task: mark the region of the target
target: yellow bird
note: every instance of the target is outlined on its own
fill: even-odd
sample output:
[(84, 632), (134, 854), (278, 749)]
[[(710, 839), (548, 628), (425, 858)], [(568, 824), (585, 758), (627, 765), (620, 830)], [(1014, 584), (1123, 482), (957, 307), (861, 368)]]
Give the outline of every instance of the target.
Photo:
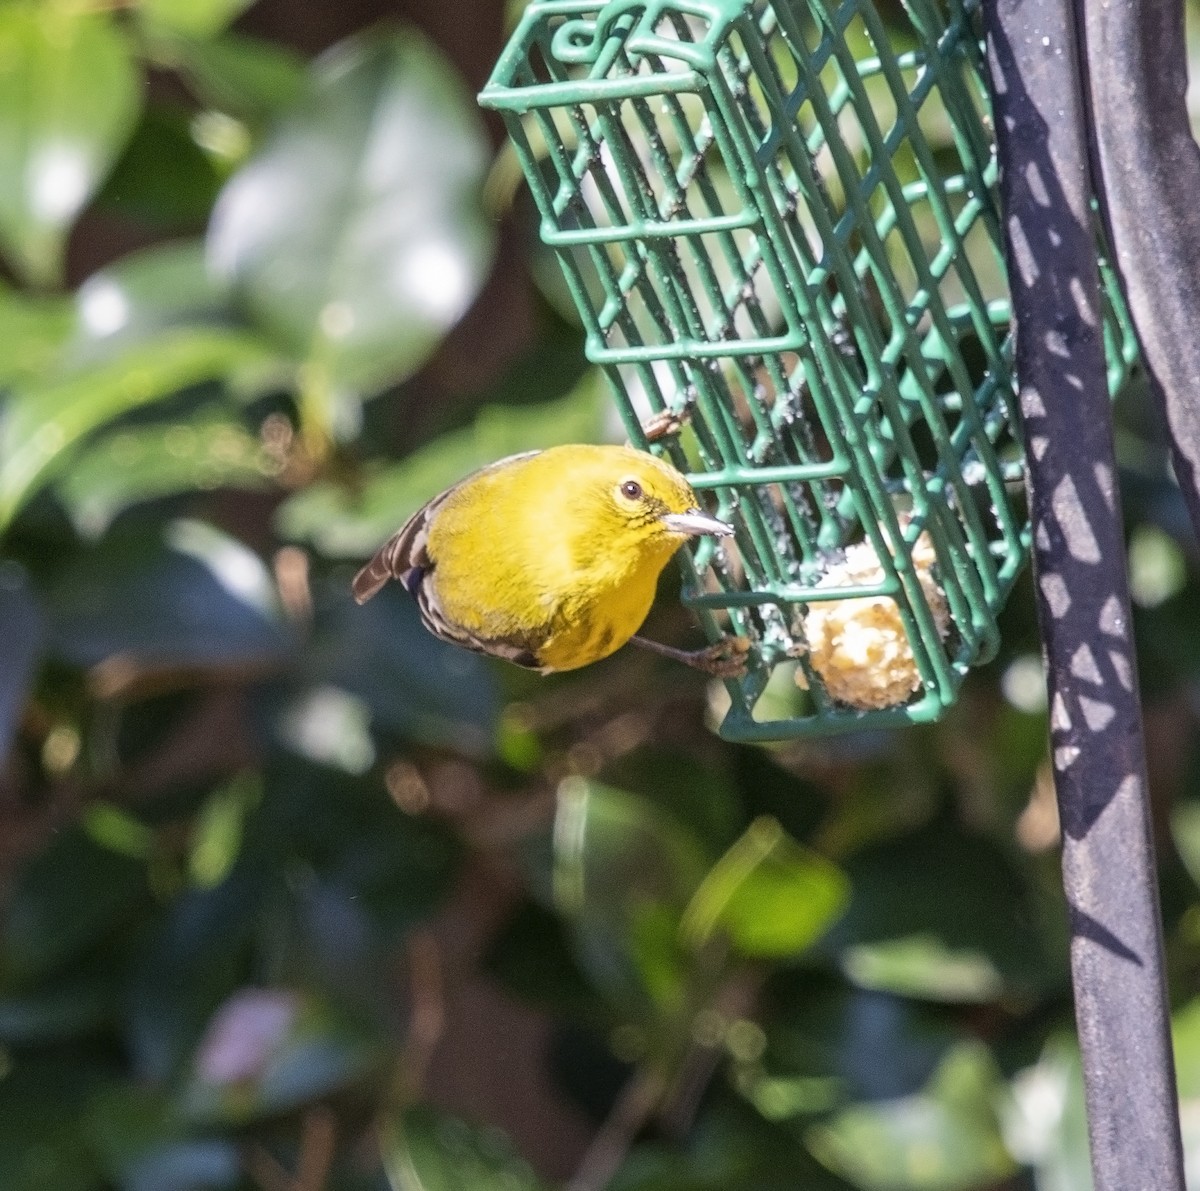
[(425, 626), (438, 638), (545, 673), (576, 669), (609, 656), (629, 640), (713, 673), (735, 673), (744, 667), (745, 644), (738, 639), (691, 654), (634, 636), (651, 608), (660, 572), (683, 543), (696, 535), (728, 536), (732, 527), (702, 511), (688, 481), (670, 465), (642, 451), (620, 446), (569, 445), (510, 456), (479, 470), (426, 503), (383, 546), (353, 580), (353, 595), (361, 605), (395, 577), (416, 600)]

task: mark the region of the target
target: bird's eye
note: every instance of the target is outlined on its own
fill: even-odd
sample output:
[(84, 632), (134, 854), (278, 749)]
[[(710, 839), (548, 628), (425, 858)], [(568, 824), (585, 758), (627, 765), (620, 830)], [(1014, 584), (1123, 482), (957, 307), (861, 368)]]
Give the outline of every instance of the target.
[(636, 480), (625, 480), (620, 486), (620, 491), (623, 497), (629, 500), (638, 500), (642, 498), (643, 494), (642, 486)]

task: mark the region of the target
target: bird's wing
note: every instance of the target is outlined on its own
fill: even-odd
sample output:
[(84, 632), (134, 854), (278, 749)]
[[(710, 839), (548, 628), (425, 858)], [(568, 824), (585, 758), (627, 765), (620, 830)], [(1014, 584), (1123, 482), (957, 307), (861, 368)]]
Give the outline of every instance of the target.
[(426, 549), (430, 519), (436, 512), (437, 508), (454, 488), (437, 496), (414, 513), (397, 532), (392, 535), (355, 576), (352, 582), (352, 589), (355, 600), (361, 605), (371, 598), (392, 578), (399, 579), (411, 595), (415, 595), (415, 588), (431, 564)]
[(361, 605), (373, 596), (392, 578), (399, 580), (409, 594), (416, 600), (424, 623), (435, 636), (481, 653), (500, 657), (529, 668), (540, 668), (540, 663), (531, 648), (524, 644), (497, 640), (483, 640), (470, 634), (445, 616), (432, 586), (424, 581), (436, 565), (427, 550), (430, 529), (442, 505), (466, 483), (478, 476), (540, 452), (529, 451), (502, 458), (473, 473), (433, 498), (414, 513), (397, 532), (391, 536), (354, 578), (352, 589), (356, 601)]
[(470, 474), (433, 498), (415, 512), (381, 547), (357, 574), (352, 582), (352, 590), (357, 603), (362, 604), (371, 598), (392, 578), (398, 579), (415, 599), (425, 575), (434, 565), (427, 552), (429, 529), (440, 507), (465, 484), (479, 476), (541, 452), (527, 451), (502, 458)]

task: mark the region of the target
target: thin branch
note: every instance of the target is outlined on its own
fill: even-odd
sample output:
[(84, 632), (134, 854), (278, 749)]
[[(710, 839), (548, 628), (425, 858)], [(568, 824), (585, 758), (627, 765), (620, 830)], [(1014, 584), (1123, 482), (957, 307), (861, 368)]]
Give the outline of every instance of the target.
[(619, 1168), (637, 1136), (657, 1109), (666, 1089), (666, 1082), (661, 1072), (654, 1068), (642, 1067), (627, 1082), (609, 1115), (594, 1138), (566, 1191), (602, 1191)]
[(247, 1173), (262, 1191), (324, 1191), (336, 1153), (337, 1137), (337, 1123), (334, 1113), (327, 1106), (319, 1105), (310, 1110), (303, 1116), (296, 1175), (292, 1176), (281, 1162), (262, 1144), (257, 1143), (244, 1150), (243, 1159)]
[(437, 939), (430, 930), (415, 930), (409, 938), (407, 948), (410, 972), (412, 1005), (407, 1043), (403, 1066), (405, 1078), (410, 1094), (415, 1098), (424, 1080), (430, 1061), (443, 1035), (446, 1017), (442, 958)]
[(257, 1143), (244, 1150), (243, 1161), (247, 1172), (256, 1185), (263, 1191), (292, 1191), (292, 1180), (286, 1169), (263, 1145)]
[(337, 1123), (333, 1111), (326, 1106), (316, 1106), (305, 1115), (296, 1175), (290, 1191), (323, 1191), (336, 1154), (337, 1134)]

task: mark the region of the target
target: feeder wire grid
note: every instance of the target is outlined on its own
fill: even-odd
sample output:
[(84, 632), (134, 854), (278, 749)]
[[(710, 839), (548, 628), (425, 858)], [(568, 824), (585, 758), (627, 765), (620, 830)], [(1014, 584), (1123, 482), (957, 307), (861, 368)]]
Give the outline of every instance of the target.
[[(870, 0), (532, 0), (479, 100), (502, 113), (540, 216), (540, 237), (556, 254), (586, 331), (586, 354), (606, 374), (631, 441), (646, 447), (648, 425), (661, 432), (661, 448), (737, 531), (734, 543), (702, 541), (688, 554), (683, 597), (714, 642), (731, 633), (749, 638), (751, 666), (743, 677), (725, 681), (730, 703), (720, 731), (730, 739), (767, 740), (934, 720), (952, 704), (969, 668), (994, 656), (999, 644), (996, 617), (1030, 553), (997, 184), (976, 0), (909, 0), (885, 22)], [(1136, 359), (1136, 342), (1113, 277), (1102, 261), (1109, 388), (1116, 393)]]

